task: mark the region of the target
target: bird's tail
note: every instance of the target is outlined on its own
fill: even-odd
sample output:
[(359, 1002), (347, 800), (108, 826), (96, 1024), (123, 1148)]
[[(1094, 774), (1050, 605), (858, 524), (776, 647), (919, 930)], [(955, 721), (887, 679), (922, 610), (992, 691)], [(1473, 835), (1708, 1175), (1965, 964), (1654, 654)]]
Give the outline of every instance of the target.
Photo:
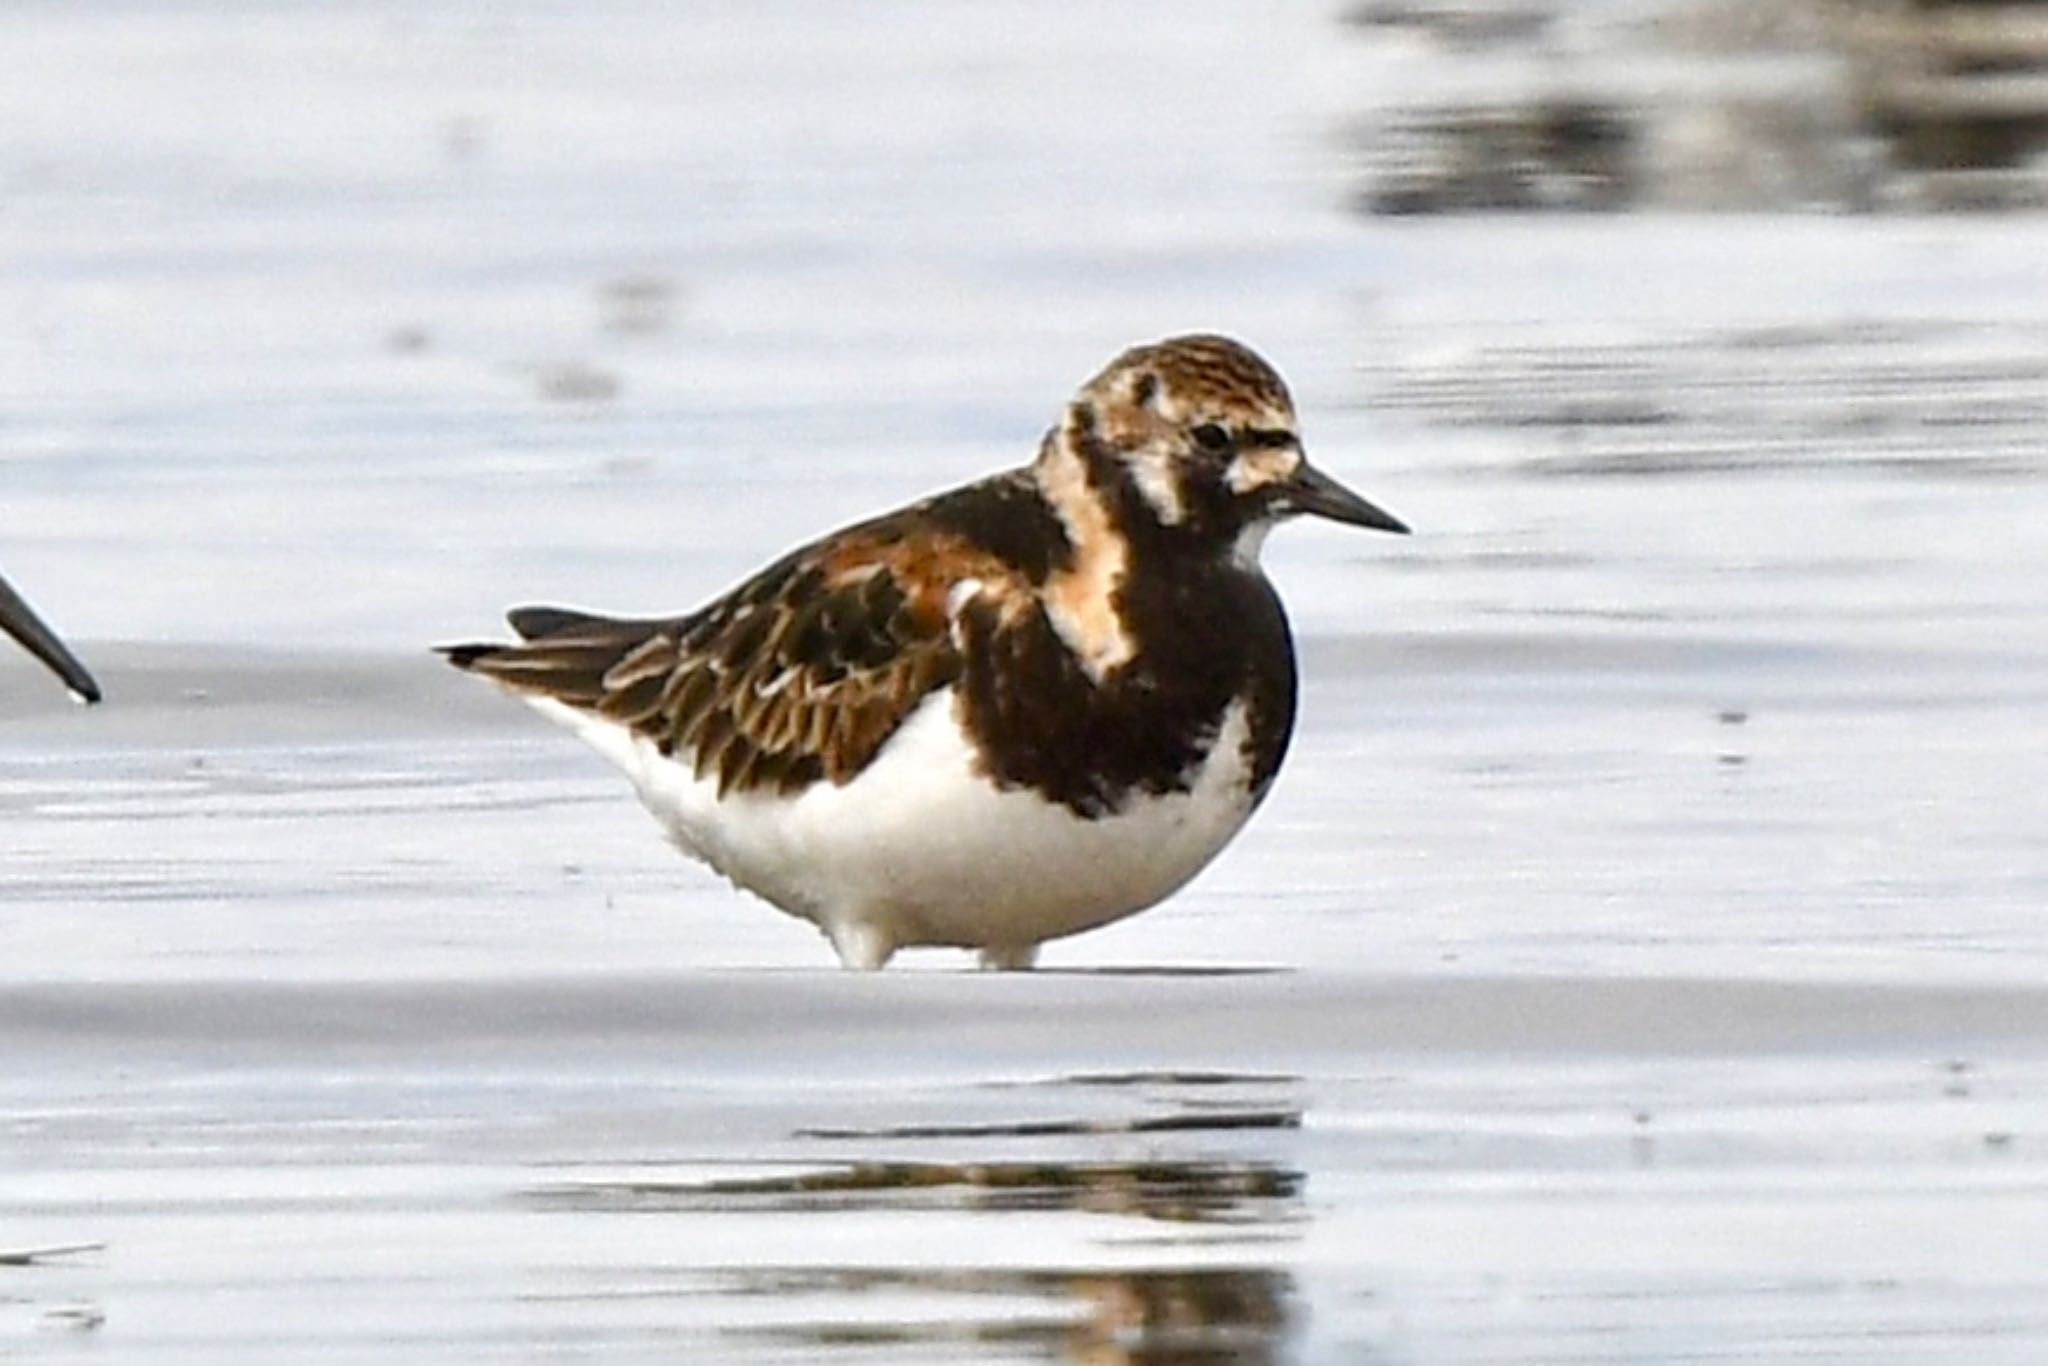
[(467, 643), (434, 647), (454, 666), (487, 678), (513, 691), (549, 697), (576, 707), (596, 709), (605, 693), (605, 677), (616, 665), (672, 623), (660, 620), (611, 618), (566, 608), (528, 605), (509, 612), (506, 619), (521, 639), (515, 643)]

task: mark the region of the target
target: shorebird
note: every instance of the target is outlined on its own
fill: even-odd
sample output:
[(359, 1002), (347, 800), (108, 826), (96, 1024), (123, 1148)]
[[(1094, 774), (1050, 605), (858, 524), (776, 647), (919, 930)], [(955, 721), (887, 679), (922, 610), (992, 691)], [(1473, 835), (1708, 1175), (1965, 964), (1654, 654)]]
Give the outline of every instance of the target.
[(102, 696), (98, 685), (84, 666), (4, 578), (0, 576), (0, 627), (59, 677), (74, 696), (84, 703), (97, 703)]
[(1287, 385), (1271, 366), (1237, 341), (1200, 334), (1129, 349), (1082, 386), (1028, 464), (852, 525), (795, 549), (697, 610), (662, 618), (617, 618), (558, 607), (523, 606), (508, 614), (519, 641), (438, 647), (456, 667), (484, 676), (570, 729), (625, 772), (675, 844), (737, 884), (823, 930), (846, 967), (878, 969), (901, 947), (931, 945), (977, 949), (986, 968), (1030, 968), (1042, 942), (1091, 929), (1153, 906), (1194, 877), (1239, 830), (1273, 784), (1295, 724), (1297, 673), (1287, 616), (1258, 559), (1270, 528), (1303, 513), (1378, 531), (1406, 532), (1402, 522), (1307, 463)]

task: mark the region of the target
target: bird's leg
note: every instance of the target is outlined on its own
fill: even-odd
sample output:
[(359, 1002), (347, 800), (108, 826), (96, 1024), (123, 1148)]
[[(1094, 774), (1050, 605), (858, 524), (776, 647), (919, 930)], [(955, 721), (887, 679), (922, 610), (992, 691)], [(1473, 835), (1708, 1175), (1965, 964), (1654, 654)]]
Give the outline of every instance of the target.
[(825, 928), (843, 967), (850, 970), (873, 971), (883, 968), (894, 953), (896, 945), (887, 933), (871, 921), (849, 919), (838, 921)]
[(1033, 969), (1040, 945), (1034, 944), (989, 946), (980, 949), (979, 966), (982, 971), (1024, 971)]

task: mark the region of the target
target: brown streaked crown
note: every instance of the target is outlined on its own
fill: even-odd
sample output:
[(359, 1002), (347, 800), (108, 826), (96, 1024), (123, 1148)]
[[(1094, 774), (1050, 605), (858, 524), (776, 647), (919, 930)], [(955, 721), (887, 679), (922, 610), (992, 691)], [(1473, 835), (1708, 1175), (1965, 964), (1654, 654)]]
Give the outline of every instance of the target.
[[(1237, 544), (1245, 528), (1284, 512), (1270, 491), (1288, 480), (1302, 460), (1292, 398), (1277, 371), (1249, 349), (1220, 335), (1190, 335), (1127, 350), (1083, 386), (1040, 457), (1038, 471), (1049, 498), (1073, 526), (1106, 521), (1139, 549), (1168, 548), (1214, 554)], [(1079, 505), (1084, 496), (1098, 504), (1094, 510)]]
[(1220, 335), (1190, 335), (1128, 350), (1083, 386), (1041, 451), (1035, 471), (1049, 501), (1072, 527), (1107, 521), (1130, 543), (1133, 553), (1226, 554), (1251, 569), (1266, 527), (1286, 517), (1308, 514), (1379, 530), (1405, 532), (1405, 525), (1307, 463), (1292, 399), (1277, 371), (1249, 349)]
[(1208, 413), (1226, 414), (1293, 432), (1296, 421), (1292, 399), (1284, 380), (1270, 364), (1243, 345), (1220, 335), (1192, 334), (1132, 348), (1122, 353), (1083, 387), (1083, 394), (1106, 408), (1129, 407), (1151, 409), (1172, 422), (1195, 423)]

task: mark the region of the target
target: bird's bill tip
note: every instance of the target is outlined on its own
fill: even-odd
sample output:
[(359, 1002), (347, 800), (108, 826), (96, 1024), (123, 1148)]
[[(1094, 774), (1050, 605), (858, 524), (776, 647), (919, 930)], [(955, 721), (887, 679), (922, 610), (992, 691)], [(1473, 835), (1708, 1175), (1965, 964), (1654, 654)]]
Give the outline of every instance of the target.
[(1287, 486), (1288, 503), (1293, 511), (1343, 523), (1398, 534), (1410, 534), (1410, 528), (1401, 520), (1304, 461)]
[(102, 696), (97, 683), (83, 665), (13, 588), (0, 578), (0, 628), (59, 677), (76, 700), (85, 704), (97, 703)]

